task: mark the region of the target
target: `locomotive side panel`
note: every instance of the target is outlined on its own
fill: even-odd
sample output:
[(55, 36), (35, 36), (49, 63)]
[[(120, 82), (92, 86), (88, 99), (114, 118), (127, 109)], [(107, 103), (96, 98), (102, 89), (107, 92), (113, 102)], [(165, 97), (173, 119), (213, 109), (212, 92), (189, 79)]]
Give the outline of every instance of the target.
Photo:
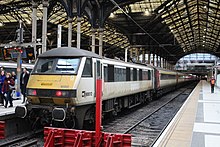
[(103, 88), (103, 98), (104, 100), (112, 98), (124, 96), (149, 90), (152, 90), (152, 81), (148, 80), (150, 81), (138, 81), (120, 82), (105, 82)]

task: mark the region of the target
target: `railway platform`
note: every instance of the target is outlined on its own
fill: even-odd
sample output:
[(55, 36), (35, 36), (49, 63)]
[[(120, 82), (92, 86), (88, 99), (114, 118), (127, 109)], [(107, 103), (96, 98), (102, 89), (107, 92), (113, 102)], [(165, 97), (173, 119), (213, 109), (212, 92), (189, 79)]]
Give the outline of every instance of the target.
[(220, 89), (215, 86), (215, 92), (211, 94), (210, 84), (206, 81), (200, 81), (198, 85), (197, 85), (181, 108), (171, 122), (167, 127), (154, 145), (154, 147), (176, 147), (174, 146), (183, 147), (218, 147), (220, 144)]
[[(16, 106), (21, 106), (25, 104), (22, 104), (22, 99), (17, 99), (19, 100), (13, 100), (13, 107), (11, 107), (5, 108), (2, 104), (0, 107), (0, 117), (7, 116), (5, 115), (10, 115), (15, 113), (15, 110)], [(8, 105), (9, 107), (9, 104)]]

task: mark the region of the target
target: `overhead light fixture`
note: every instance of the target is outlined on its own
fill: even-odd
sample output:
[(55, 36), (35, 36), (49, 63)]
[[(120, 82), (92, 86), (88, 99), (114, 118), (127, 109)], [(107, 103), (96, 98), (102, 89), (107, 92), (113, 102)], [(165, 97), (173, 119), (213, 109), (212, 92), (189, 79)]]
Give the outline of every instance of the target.
[(204, 47), (206, 45), (203, 44), (202, 46)]
[(109, 17), (112, 18), (116, 17), (115, 16), (114, 12), (113, 14), (112, 12)]
[(31, 21), (30, 20), (26, 20), (27, 24), (31, 24)]
[(205, 42), (204, 40), (203, 43)]
[(203, 36), (204, 38), (206, 37), (204, 36)]
[(150, 16), (151, 14), (152, 13), (148, 10), (147, 9), (144, 13), (145, 16)]

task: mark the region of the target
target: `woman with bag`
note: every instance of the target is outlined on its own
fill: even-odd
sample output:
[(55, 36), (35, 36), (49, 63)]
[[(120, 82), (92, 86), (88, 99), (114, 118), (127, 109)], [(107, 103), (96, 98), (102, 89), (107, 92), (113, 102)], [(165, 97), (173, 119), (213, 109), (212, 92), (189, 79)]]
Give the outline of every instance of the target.
[(6, 97), (5, 100), (5, 108), (7, 108), (8, 102), (9, 100), (10, 106), (8, 107), (13, 107), (12, 98), (11, 94), (13, 89), (14, 89), (15, 82), (14, 81), (12, 78), (10, 73), (8, 73), (7, 72), (6, 77), (3, 84), (2, 88), (2, 92), (5, 96)]

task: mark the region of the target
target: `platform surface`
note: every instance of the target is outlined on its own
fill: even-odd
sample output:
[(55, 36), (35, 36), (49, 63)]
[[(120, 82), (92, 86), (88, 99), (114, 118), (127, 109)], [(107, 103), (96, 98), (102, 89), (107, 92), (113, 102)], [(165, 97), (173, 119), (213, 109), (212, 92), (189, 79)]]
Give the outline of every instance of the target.
[(200, 82), (193, 91), (190, 95), (187, 100), (171, 122), (165, 130), (154, 146), (155, 147), (159, 146), (160, 147), (220, 147), (220, 89), (215, 86), (215, 92), (211, 94), (211, 88), (209, 83), (205, 81), (200, 81)]
[[(25, 105), (23, 104), (22, 103), (22, 99), (18, 100), (13, 100), (13, 107), (11, 107), (5, 108), (2, 104), (0, 107), (0, 117), (3, 116), (13, 114), (15, 113), (15, 107), (19, 105), (20, 106)], [(8, 102), (8, 107), (10, 105)]]

